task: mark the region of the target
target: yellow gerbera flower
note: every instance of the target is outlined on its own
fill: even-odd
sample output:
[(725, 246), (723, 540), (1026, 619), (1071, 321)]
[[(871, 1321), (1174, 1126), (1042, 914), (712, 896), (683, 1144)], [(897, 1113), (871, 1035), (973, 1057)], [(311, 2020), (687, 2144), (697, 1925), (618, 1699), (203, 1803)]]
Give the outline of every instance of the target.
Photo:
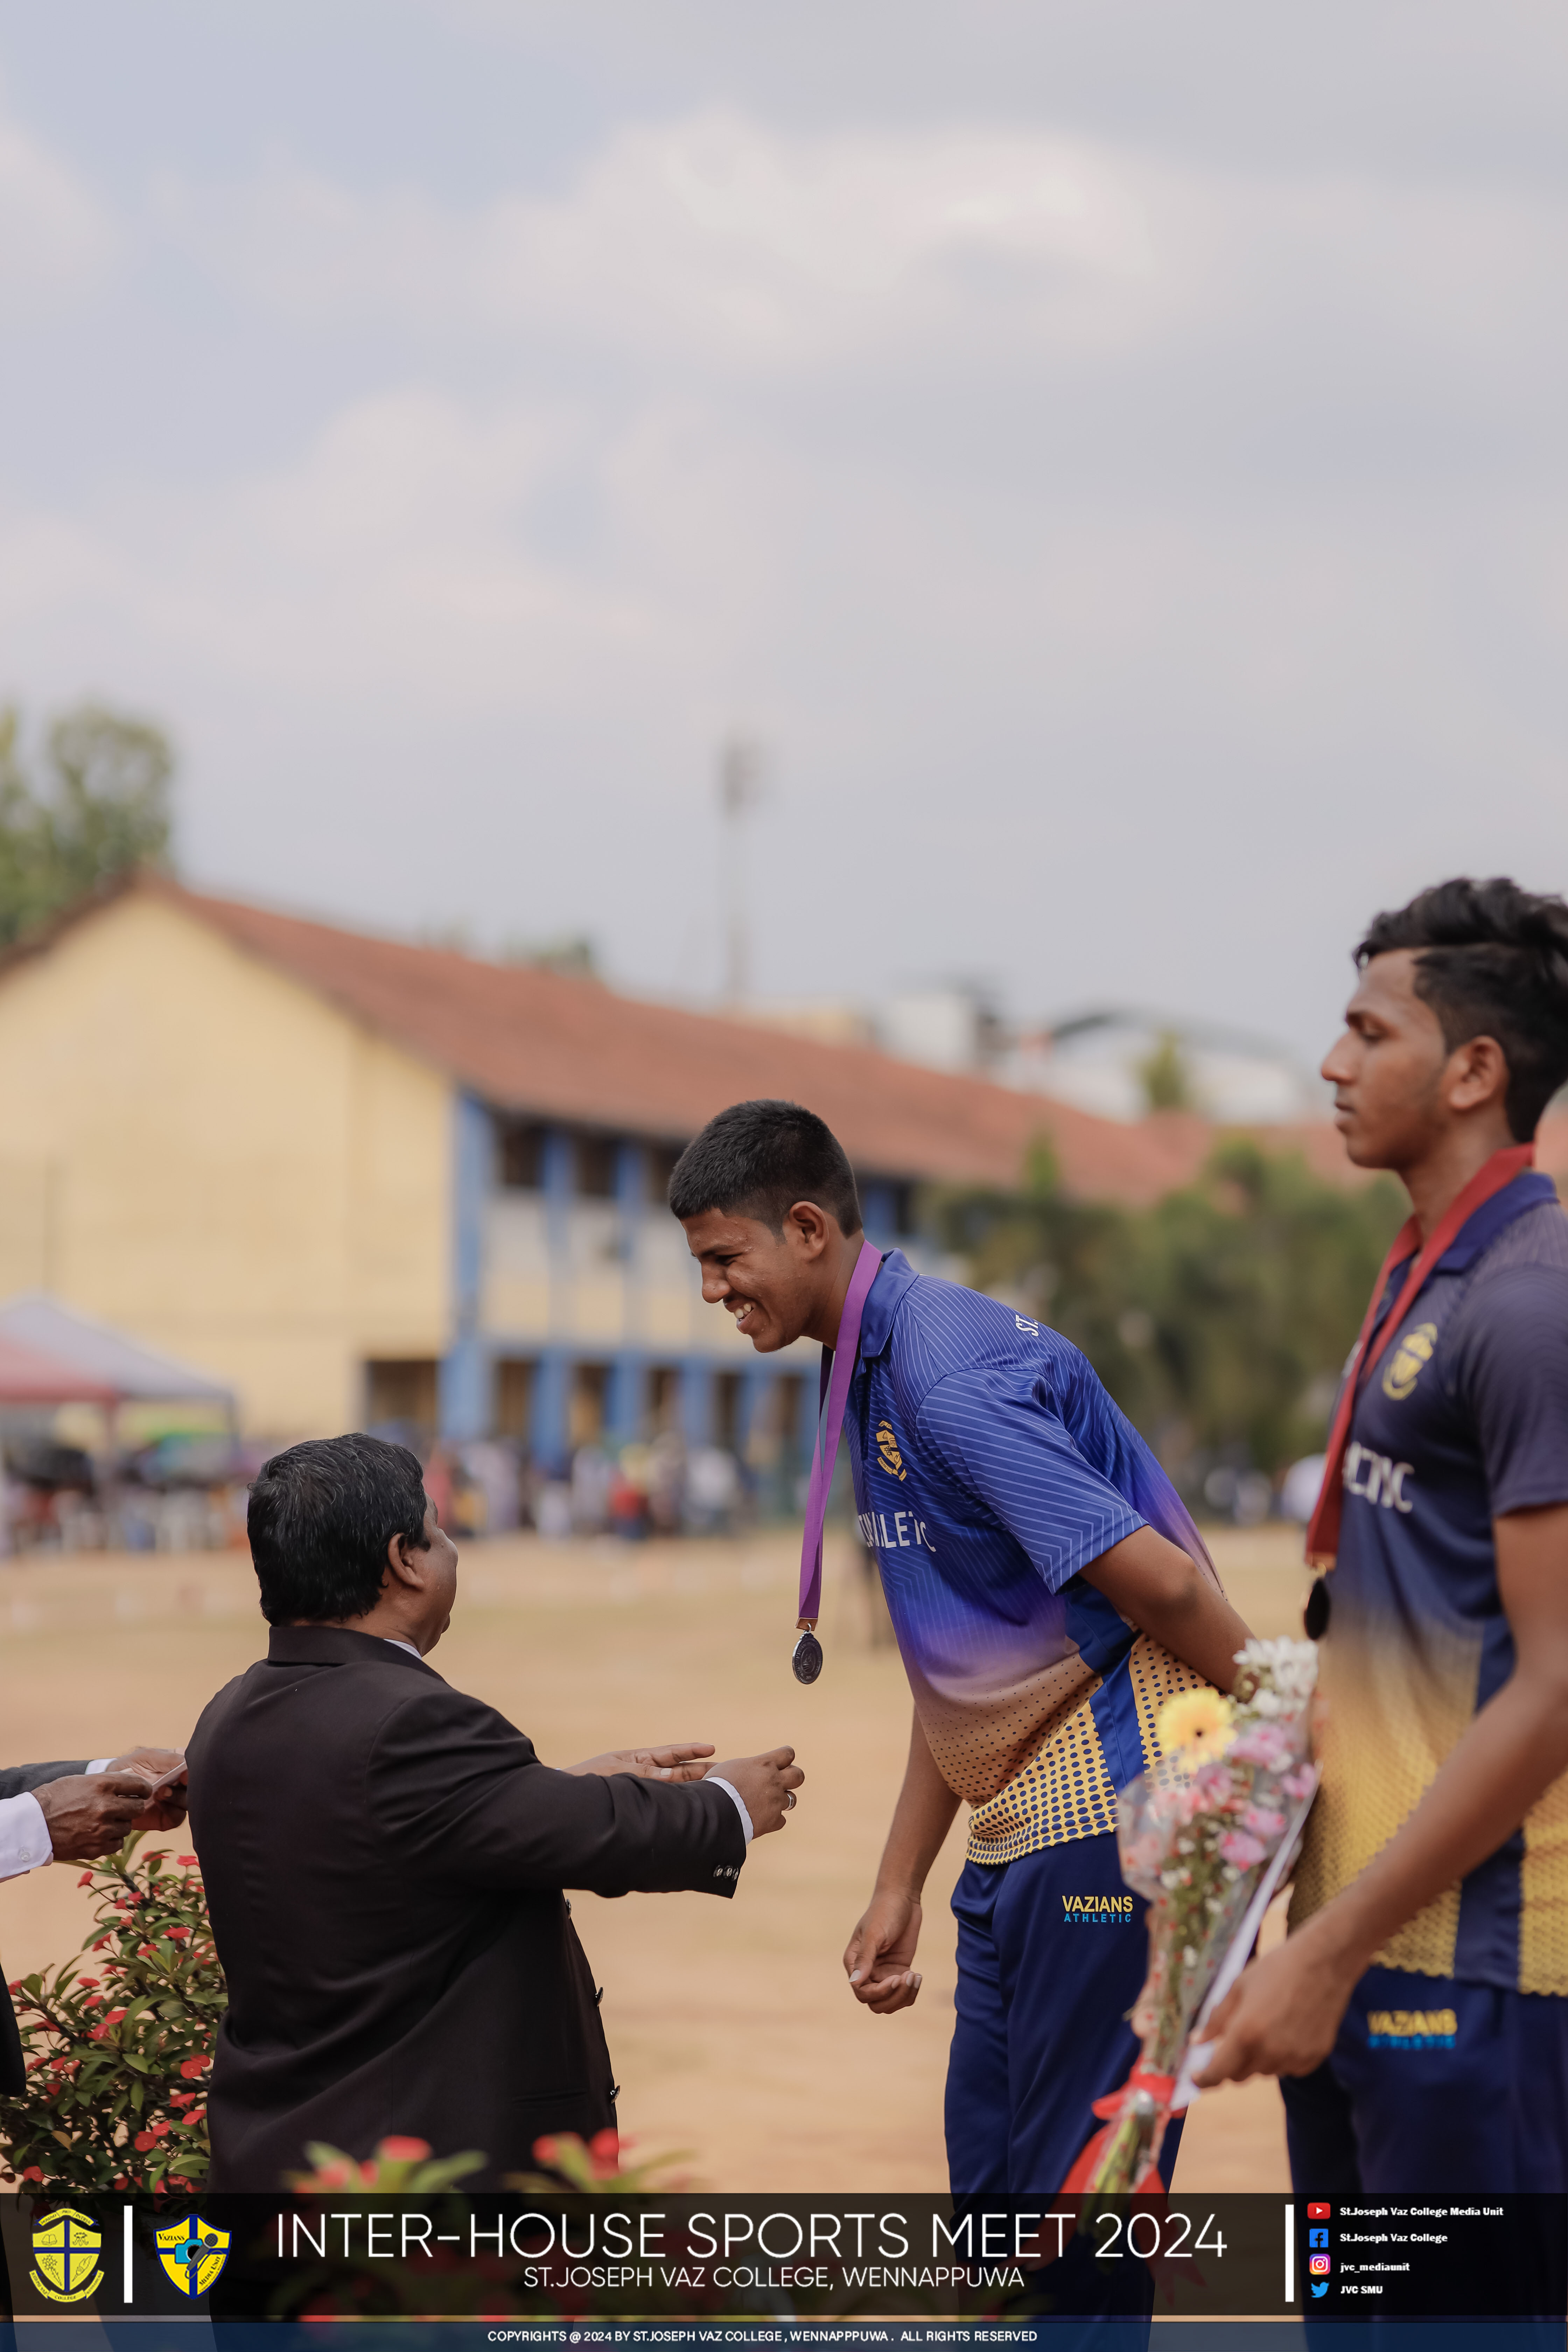
[(1156, 1732), (1160, 1748), (1166, 1752), (1187, 1751), (1200, 1759), (1222, 1754), (1232, 1739), (1232, 1707), (1228, 1699), (1210, 1687), (1184, 1690), (1164, 1702), (1157, 1719)]

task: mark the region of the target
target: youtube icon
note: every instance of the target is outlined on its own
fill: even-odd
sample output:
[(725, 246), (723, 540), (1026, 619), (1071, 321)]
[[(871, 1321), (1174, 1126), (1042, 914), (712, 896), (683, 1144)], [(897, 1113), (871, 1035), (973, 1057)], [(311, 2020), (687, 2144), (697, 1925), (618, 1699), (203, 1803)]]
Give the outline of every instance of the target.
[(1310, 2201), (1307, 2208), (1309, 2221), (1324, 2220), (1330, 2218), (1332, 2210), (1329, 2202)]

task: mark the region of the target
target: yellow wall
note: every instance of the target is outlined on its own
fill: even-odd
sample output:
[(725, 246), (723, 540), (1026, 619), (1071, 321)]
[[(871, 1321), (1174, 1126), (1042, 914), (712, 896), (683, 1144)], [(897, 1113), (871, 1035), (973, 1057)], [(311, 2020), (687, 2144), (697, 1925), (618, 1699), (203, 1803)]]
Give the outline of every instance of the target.
[(168, 902), (134, 892), (67, 930), (58, 944), (0, 979), (0, 1297), (37, 1286), (236, 1385), (246, 1428), (270, 1436), (331, 1433), (361, 1418), (360, 1363), (367, 1357), (439, 1356), (448, 1345), (451, 1095), (447, 1080)]

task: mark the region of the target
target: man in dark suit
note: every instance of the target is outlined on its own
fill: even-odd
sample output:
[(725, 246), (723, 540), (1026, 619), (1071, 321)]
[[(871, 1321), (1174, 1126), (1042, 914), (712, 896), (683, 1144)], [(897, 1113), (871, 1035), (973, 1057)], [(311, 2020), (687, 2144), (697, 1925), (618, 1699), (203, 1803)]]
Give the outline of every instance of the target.
[[(184, 1787), (170, 1784), (149, 1806), (149, 1786), (174, 1769), (182, 1760), (177, 1751), (142, 1747), (112, 1759), (38, 1763), (0, 1769), (0, 1880), (12, 1878), (55, 1861), (91, 1860), (116, 1850), (132, 1832), (177, 1828), (185, 1816)], [(17, 2095), (26, 2087), (24, 2058), (14, 2011), (8, 1999), (0, 2000), (0, 2094)]]
[(214, 2189), (273, 2191), (318, 2139), (363, 2158), (387, 2135), (421, 2137), (441, 2156), (476, 2148), (488, 2159), (475, 2187), (529, 2166), (541, 2134), (614, 2127), (616, 2093), (593, 1980), (563, 1890), (733, 1893), (752, 1836), (781, 1827), (802, 1779), (790, 1748), (710, 1768), (706, 1745), (620, 1751), (562, 1772), (541, 1763), (529, 1739), (488, 1706), (454, 1691), (425, 1661), (450, 1621), (458, 1556), (425, 1494), (418, 1460), (405, 1449), (352, 1435), (299, 1444), (267, 1463), (251, 1493), (248, 1535), (271, 1633), (268, 1654), (210, 1702), (189, 1745), (193, 1827), (230, 2004), (220, 2031), (209, 2103)]

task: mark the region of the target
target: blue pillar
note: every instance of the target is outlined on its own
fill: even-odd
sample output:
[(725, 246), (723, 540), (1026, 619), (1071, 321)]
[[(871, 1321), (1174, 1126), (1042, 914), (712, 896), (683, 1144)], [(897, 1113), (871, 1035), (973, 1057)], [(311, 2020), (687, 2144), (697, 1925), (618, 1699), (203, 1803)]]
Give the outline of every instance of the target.
[(454, 1105), (452, 1202), (453, 1331), (448, 1349), (440, 1365), (438, 1385), (439, 1432), (443, 1439), (459, 1441), (484, 1435), (491, 1423), (491, 1367), (479, 1326), (485, 1207), (493, 1185), (494, 1126), (487, 1106), (463, 1092)]
[(862, 1216), (867, 1238), (879, 1246), (888, 1246), (895, 1241), (897, 1233), (897, 1197), (895, 1186), (885, 1182), (870, 1182), (861, 1192)]
[(639, 1438), (643, 1432), (647, 1380), (647, 1369), (640, 1358), (622, 1352), (612, 1360), (605, 1400), (605, 1435), (613, 1444), (623, 1444)]
[(569, 1409), (571, 1369), (570, 1360), (559, 1349), (549, 1349), (539, 1357), (531, 1402), (531, 1448), (535, 1464), (551, 1475), (558, 1475), (567, 1467), (569, 1454)]
[(710, 1445), (714, 1442), (715, 1401), (713, 1366), (702, 1360), (689, 1360), (682, 1366), (680, 1375), (680, 1419), (682, 1433), (689, 1446)]

